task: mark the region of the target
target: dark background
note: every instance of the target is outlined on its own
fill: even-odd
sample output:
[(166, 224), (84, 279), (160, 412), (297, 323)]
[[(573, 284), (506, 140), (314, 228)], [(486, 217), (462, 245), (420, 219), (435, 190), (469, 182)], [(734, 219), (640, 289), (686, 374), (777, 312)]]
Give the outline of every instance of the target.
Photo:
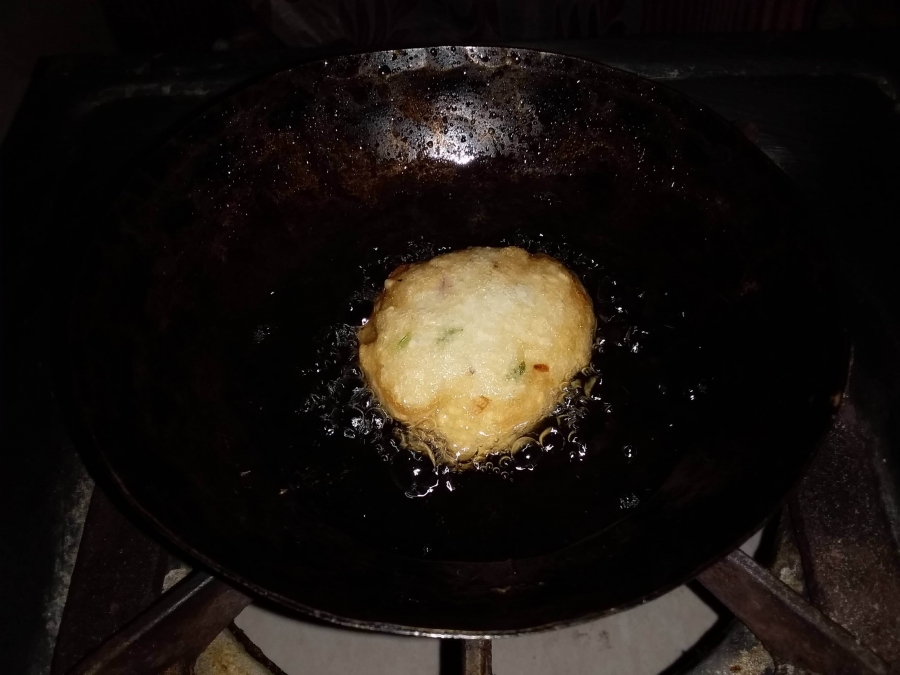
[(592, 38), (597, 36), (650, 35), (767, 31), (832, 30), (897, 27), (900, 23), (900, 3), (896, 0), (624, 0), (116, 0), (3, 0), (0, 4), (0, 140), (4, 136), (40, 57), (59, 54), (178, 53), (283, 45), (298, 47), (342, 44), (373, 48), (405, 42), (473, 42)]

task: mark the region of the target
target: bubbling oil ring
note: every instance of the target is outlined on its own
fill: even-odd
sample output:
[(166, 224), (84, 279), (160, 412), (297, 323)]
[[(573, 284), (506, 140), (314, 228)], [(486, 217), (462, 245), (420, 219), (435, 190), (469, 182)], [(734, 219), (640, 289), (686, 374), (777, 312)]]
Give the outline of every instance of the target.
[[(548, 254), (560, 260), (584, 281), (595, 280), (598, 274), (605, 275), (596, 288), (590, 288), (598, 318), (598, 327), (589, 364), (564, 387), (553, 412), (507, 448), (452, 466), (435, 462), (436, 452), (422, 432), (413, 433), (390, 417), (364, 382), (358, 359), (357, 326), (344, 323), (333, 326), (319, 351), (316, 366), (339, 366), (339, 374), (324, 383), (306, 399), (300, 412), (318, 417), (325, 437), (339, 435), (372, 448), (384, 462), (391, 462), (401, 468), (395, 481), (408, 497), (423, 497), (437, 490), (455, 490), (455, 476), (468, 469), (497, 475), (501, 480), (514, 481), (517, 473), (534, 471), (544, 455), (566, 453), (569, 461), (576, 464), (585, 460), (591, 450), (582, 433), (585, 423), (595, 416), (612, 413), (612, 405), (603, 394), (603, 375), (599, 361), (610, 342), (621, 351), (637, 355), (648, 332), (631, 323), (628, 293), (621, 291), (614, 276), (593, 258), (569, 246), (565, 240), (518, 233), (498, 244)], [(404, 254), (381, 257), (362, 270), (364, 282), (349, 300), (352, 307), (360, 309), (369, 306), (377, 295), (385, 272), (401, 264), (425, 260), (451, 250), (421, 240), (410, 242)], [(628, 442), (619, 449), (628, 461), (632, 458), (636, 448)], [(666, 384), (660, 383), (660, 392), (665, 394)], [(633, 508), (632, 500), (621, 508)], [(697, 387), (688, 390), (693, 398)]]

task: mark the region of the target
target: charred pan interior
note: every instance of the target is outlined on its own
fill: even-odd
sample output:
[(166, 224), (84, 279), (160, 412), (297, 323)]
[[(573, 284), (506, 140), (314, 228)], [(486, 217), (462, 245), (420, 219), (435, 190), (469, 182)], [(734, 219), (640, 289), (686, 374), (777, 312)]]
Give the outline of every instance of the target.
[[(125, 496), (169, 539), (216, 570), (288, 606), (340, 621), (374, 621), (391, 630), (493, 634), (554, 624), (631, 605), (682, 582), (750, 533), (780, 503), (830, 420), (843, 380), (846, 356), (827, 268), (808, 239), (808, 223), (782, 173), (727, 123), (673, 92), (613, 69), (569, 58), (514, 49), (449, 47), (336, 58), (277, 74), (227, 99), (182, 130), (149, 160), (104, 220), (103, 232), (78, 289), (70, 332), (74, 383), (97, 454)], [(563, 453), (559, 470), (516, 472), (536, 479), (507, 481), (478, 472), (470, 490), (445, 491), (439, 499), (409, 499), (391, 475), (392, 467), (357, 439), (325, 434), (327, 421), (303, 407), (337, 363), (321, 350), (334, 326), (355, 325), (372, 310), (365, 292), (397, 266), (452, 249), (510, 244), (554, 255), (578, 272), (579, 261), (594, 261), (597, 279), (586, 282), (602, 324), (638, 354), (606, 363), (603, 385), (614, 398), (610, 424), (585, 441), (617, 440), (597, 457), (617, 458), (617, 467), (596, 465), (597, 482), (574, 492), (570, 457)], [(648, 459), (638, 505), (613, 490), (643, 456)], [(649, 434), (646, 419), (665, 420), (671, 392), (690, 413), (671, 422), (671, 435)], [(660, 373), (677, 382), (674, 390), (630, 388), (627, 381), (660, 382)], [(625, 445), (656, 448), (626, 463)], [(629, 303), (643, 319), (629, 324)], [(704, 374), (693, 385), (679, 373)], [(638, 445), (625, 439), (644, 432)]]

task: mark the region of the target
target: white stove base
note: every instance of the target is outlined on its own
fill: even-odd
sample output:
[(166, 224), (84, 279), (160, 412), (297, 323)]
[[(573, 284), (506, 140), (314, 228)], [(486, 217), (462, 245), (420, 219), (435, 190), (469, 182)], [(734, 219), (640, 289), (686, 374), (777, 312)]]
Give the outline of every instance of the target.
[[(651, 602), (617, 614), (569, 628), (495, 640), (493, 646), (493, 670), (498, 675), (530, 675), (564, 673), (568, 675), (601, 675), (605, 674), (656, 675), (674, 662), (712, 627), (718, 617), (711, 608), (684, 585)], [(236, 623), (269, 659), (290, 675), (345, 675), (350, 672), (369, 675), (437, 675), (439, 668), (439, 642), (435, 639), (402, 637), (314, 625), (251, 605), (237, 618)], [(760, 541), (758, 533), (742, 547), (748, 553), (754, 553)]]

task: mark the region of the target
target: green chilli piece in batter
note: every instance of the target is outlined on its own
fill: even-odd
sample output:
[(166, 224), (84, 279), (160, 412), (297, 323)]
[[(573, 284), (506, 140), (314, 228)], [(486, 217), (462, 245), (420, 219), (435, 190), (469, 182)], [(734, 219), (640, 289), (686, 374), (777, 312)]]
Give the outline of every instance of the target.
[(439, 344), (444, 344), (448, 342), (456, 335), (464, 331), (464, 329), (460, 327), (455, 327), (451, 328), (444, 329), (440, 337), (437, 338), (436, 342)]
[(409, 343), (412, 333), (408, 332), (398, 341), (397, 346), (398, 349), (402, 349), (406, 347)]
[(526, 369), (526, 363), (522, 360), (518, 365), (513, 368), (510, 372), (507, 379), (519, 379), (524, 373)]

